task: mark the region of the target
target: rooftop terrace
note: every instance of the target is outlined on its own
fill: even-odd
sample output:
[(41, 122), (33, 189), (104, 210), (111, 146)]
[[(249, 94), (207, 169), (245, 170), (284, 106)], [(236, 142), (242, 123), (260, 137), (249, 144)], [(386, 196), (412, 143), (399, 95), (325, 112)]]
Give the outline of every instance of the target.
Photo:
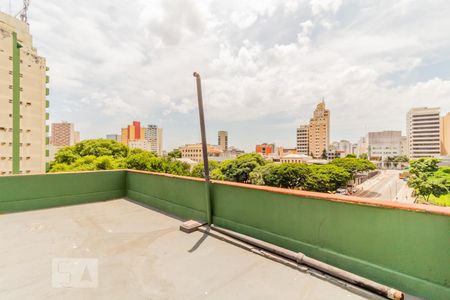
[[(341, 281), (320, 279), (320, 272), (301, 271), (257, 255), (220, 239), (220, 234), (183, 233), (177, 228), (184, 219), (208, 220), (207, 200), (204, 180), (137, 171), (121, 170), (115, 171), (68, 173), (0, 177), (0, 256), (0, 299), (46, 298), (59, 299), (63, 298), (191, 299), (207, 296), (213, 299), (223, 298), (350, 299), (379, 297), (350, 285), (344, 288)], [(212, 224), (292, 250), (415, 296), (430, 299), (450, 299), (450, 209), (428, 206), (407, 204), (214, 181), (210, 193)], [(64, 269), (57, 259), (87, 258), (86, 266), (98, 265), (98, 284), (95, 289), (55, 288), (55, 258), (57, 275), (64, 274)]]
[[(0, 220), (3, 240), (11, 241), (0, 246), (2, 257), (2, 274), (8, 274), (1, 280), (0, 299), (61, 299), (69, 297), (75, 299), (197, 299), (205, 296), (215, 299), (296, 299), (301, 298), (330, 299), (334, 297), (350, 299), (364, 299), (363, 297), (327, 281), (293, 269), (209, 236), (205, 236), (199, 231), (189, 235), (179, 231), (180, 221), (123, 199), (103, 202), (13, 214), (8, 215)], [(50, 266), (53, 258), (74, 258), (98, 258), (98, 287), (93, 289), (86, 288), (58, 289), (52, 288), (52, 270)]]

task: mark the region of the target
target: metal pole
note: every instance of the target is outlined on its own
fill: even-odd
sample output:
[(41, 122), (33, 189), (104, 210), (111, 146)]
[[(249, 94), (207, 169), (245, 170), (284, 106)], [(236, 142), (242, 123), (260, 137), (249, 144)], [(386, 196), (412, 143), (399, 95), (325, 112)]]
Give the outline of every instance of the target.
[(207, 147), (206, 136), (205, 124), (204, 115), (202, 94), (201, 83), (201, 78), (199, 73), (195, 72), (194, 71), (193, 76), (196, 77), (196, 82), (198, 101), (199, 114), (201, 134), (202, 144), (202, 154), (204, 167), (204, 171), (206, 194), (206, 205), (207, 221), (210, 226), (212, 223), (211, 200), (210, 199), (210, 181), (209, 168)]
[(383, 296), (390, 299), (396, 300), (400, 300), (404, 299), (404, 293), (388, 286), (383, 285), (373, 281), (338, 268), (327, 264), (307, 256), (300, 252), (295, 252), (245, 235), (212, 225), (211, 228), (216, 231), (230, 237), (264, 250), (283, 257), (295, 262), (298, 264), (306, 265), (345, 281)]

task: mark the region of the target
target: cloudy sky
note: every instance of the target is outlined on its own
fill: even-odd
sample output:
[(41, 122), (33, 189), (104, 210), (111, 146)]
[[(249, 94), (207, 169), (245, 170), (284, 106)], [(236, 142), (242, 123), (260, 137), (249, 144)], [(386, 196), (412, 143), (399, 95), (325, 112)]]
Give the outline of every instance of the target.
[[(317, 102), (324, 98), (331, 112), (331, 140), (348, 139), (354, 142), (367, 131), (384, 130), (404, 130), (406, 110), (414, 106), (440, 106), (442, 112), (450, 112), (450, 1), (386, 0), (311, 0), (305, 1), (243, 0), (175, 0), (165, 1), (135, 0), (131, 1), (117, 0), (34, 0), (29, 10), (29, 21), (35, 44), (40, 54), (47, 58), (51, 82), (50, 111), (51, 121), (67, 120), (75, 123), (83, 138), (103, 137), (109, 133), (119, 133), (120, 129), (133, 120), (139, 120), (146, 124), (156, 124), (164, 129), (165, 149), (171, 149), (182, 144), (200, 141), (193, 70), (202, 74), (209, 143), (216, 143), (216, 130), (228, 130), (230, 144), (252, 151), (256, 143), (271, 142), (288, 147), (295, 145), (295, 130), (298, 125), (308, 121)], [(9, 0), (0, 0), (0, 10), (8, 11)], [(21, 1), (13, 1), (12, 11), (16, 12)]]

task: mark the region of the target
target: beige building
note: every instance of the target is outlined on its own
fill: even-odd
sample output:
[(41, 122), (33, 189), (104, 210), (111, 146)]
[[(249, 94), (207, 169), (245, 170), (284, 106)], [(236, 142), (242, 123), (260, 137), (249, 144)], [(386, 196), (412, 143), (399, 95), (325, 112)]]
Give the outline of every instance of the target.
[(324, 152), (328, 150), (328, 147), (330, 139), (330, 114), (329, 110), (325, 106), (325, 102), (322, 100), (317, 106), (314, 112), (313, 117), (310, 121), (309, 128), (309, 151), (311, 155), (315, 158), (320, 158)]
[(130, 140), (128, 143), (128, 147), (131, 149), (141, 149), (145, 151), (152, 152), (150, 142), (144, 139), (140, 139), (142, 140)]
[(80, 140), (80, 136), (78, 131), (75, 131), (73, 123), (69, 123), (65, 121), (58, 123), (51, 123), (51, 133), (50, 144), (54, 146), (60, 147), (71, 146), (79, 142)]
[(223, 151), (227, 151), (228, 149), (228, 132), (226, 131), (218, 131), (218, 144), (219, 148)]
[(309, 155), (309, 125), (300, 125), (297, 129), (297, 153), (307, 155)]
[(450, 112), (441, 118), (441, 154), (446, 156), (450, 155)]
[[(196, 143), (198, 144), (188, 144), (179, 148), (181, 152), (181, 157), (183, 158), (187, 158), (197, 162), (201, 162), (203, 160), (202, 153), (203, 153), (202, 148), (202, 144), (200, 143)], [(217, 157), (221, 156), (223, 152), (219, 147), (211, 145), (207, 145), (208, 157)]]
[(28, 24), (6, 14), (0, 12), (0, 175), (17, 174), (31, 174), (44, 173), (46, 169), (47, 146), (49, 139), (47, 138), (48, 126), (46, 126), (48, 101), (46, 101), (48, 77), (46, 75), (46, 60), (37, 54), (37, 50), (33, 46)]
[(307, 163), (311, 158), (311, 157), (304, 154), (297, 154), (291, 153), (280, 157), (280, 162), (283, 163)]
[(410, 159), (415, 159), (423, 157), (438, 157), (441, 153), (441, 133), (440, 126), (441, 128), (440, 108), (435, 108), (420, 107), (418, 108), (412, 108), (407, 114), (407, 122), (406, 127), (408, 148), (407, 150), (407, 154)]

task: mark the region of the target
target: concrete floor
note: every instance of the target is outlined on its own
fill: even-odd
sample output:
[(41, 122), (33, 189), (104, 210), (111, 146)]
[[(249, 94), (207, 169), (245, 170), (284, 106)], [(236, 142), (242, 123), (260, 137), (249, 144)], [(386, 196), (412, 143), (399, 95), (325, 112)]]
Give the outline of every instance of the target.
[(204, 236), (199, 231), (188, 235), (178, 230), (181, 221), (122, 199), (112, 201), (4, 215), (0, 216), (0, 299), (197, 299), (201, 298), (218, 299), (362, 299), (362, 297), (332, 283), (252, 253), (210, 236)]

